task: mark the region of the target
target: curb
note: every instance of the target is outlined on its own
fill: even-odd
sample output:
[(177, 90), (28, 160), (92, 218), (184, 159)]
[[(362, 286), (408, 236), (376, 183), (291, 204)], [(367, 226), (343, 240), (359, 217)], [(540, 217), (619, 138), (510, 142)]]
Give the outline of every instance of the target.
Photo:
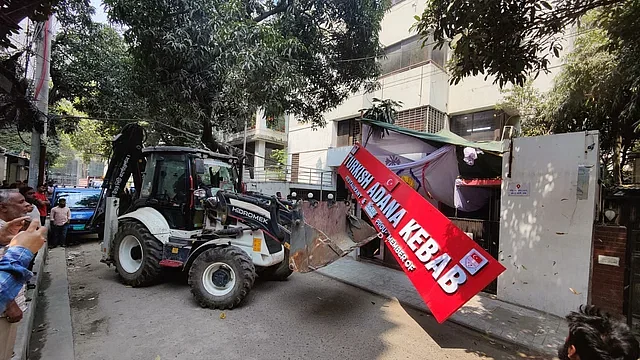
[[(476, 327), (474, 327), (464, 322), (457, 320), (453, 316), (448, 319), (448, 321), (478, 333), (491, 339), (497, 341), (515, 346), (521, 349), (525, 349), (543, 355), (549, 355), (556, 356), (557, 352), (549, 350), (534, 348), (526, 344), (519, 343), (507, 337), (498, 335)], [(362, 285), (327, 274), (320, 271), (315, 272), (326, 277), (370, 293), (384, 298), (397, 301), (401, 304), (416, 310), (432, 316), (431, 312), (426, 308), (421, 307), (402, 300), (396, 297), (390, 296), (366, 287)]]
[(38, 251), (32, 271), (38, 273), (31, 279), (31, 283), (36, 285), (35, 289), (29, 290), (26, 292), (26, 296), (32, 299), (28, 304), (28, 308), (25, 313), (22, 320), (19, 324), (17, 332), (16, 341), (14, 347), (14, 354), (12, 359), (21, 360), (26, 360), (28, 357), (30, 341), (34, 324), (37, 300), (39, 292), (41, 288), (41, 282), (44, 272), (44, 268), (48, 252), (48, 243), (45, 243), (45, 246)]

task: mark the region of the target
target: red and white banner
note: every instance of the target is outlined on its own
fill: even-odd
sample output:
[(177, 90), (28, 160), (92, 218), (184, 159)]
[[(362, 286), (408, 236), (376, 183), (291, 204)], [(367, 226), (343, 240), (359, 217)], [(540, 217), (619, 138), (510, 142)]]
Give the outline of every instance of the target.
[(354, 196), (381, 235), (387, 247), (399, 263), (438, 322), (441, 323), (501, 274), (505, 268), (425, 199), (364, 148), (356, 144), (341, 166), (338, 171)]

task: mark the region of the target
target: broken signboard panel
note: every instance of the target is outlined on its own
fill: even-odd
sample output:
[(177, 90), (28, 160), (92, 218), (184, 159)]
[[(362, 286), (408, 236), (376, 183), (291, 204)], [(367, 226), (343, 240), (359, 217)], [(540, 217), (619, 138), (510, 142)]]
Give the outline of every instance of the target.
[(438, 322), (441, 323), (506, 270), (504, 267), (418, 193), (364, 148), (357, 144), (352, 149), (338, 171), (381, 237), (413, 284)]

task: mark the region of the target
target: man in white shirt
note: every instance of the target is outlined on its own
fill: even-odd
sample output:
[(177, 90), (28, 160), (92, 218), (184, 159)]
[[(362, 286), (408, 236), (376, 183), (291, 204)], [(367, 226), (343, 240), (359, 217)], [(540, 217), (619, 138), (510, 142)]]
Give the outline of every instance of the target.
[(67, 232), (71, 217), (70, 209), (66, 205), (66, 199), (61, 197), (58, 201), (58, 206), (52, 208), (50, 216), (52, 231), (51, 247), (49, 248), (54, 248), (58, 246), (66, 247), (66, 240)]

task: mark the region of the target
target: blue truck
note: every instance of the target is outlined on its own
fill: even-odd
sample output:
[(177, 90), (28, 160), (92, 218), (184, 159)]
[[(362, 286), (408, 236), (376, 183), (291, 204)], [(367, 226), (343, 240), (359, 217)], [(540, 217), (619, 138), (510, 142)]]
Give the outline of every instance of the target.
[(66, 206), (70, 208), (71, 214), (71, 218), (68, 233), (76, 235), (93, 233), (89, 225), (97, 204), (100, 197), (101, 188), (69, 188), (55, 187), (52, 199), (52, 206), (57, 206), (58, 200), (62, 198), (66, 199)]

